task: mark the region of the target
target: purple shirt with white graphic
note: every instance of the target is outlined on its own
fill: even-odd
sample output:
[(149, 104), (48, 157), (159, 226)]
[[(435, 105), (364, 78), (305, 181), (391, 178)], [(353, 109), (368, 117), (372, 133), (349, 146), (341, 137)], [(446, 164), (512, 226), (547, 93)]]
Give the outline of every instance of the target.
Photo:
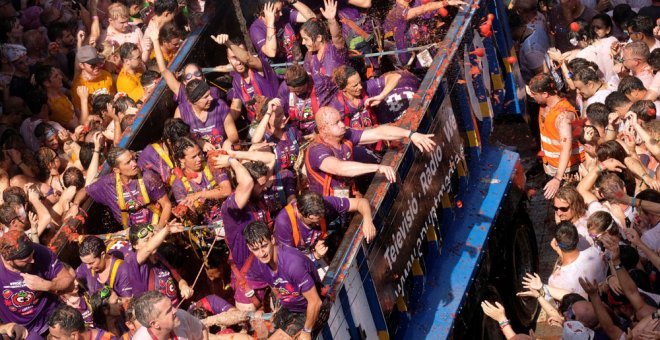
[[(118, 202), (118, 195), (116, 185), (115, 173), (111, 173), (103, 176), (95, 182), (86, 187), (87, 194), (96, 202), (107, 206), (111, 211), (115, 219), (120, 223), (122, 220), (120, 208)], [(122, 185), (122, 190), (127, 209), (135, 208), (138, 210), (129, 212), (129, 225), (151, 222), (153, 212), (148, 208), (142, 206), (146, 199), (142, 197), (139, 183), (137, 178), (130, 181), (127, 185)], [(159, 199), (166, 195), (162, 180), (153, 172), (147, 171), (143, 173), (143, 181), (151, 204), (156, 204)]]
[[(326, 175), (319, 167), (326, 158), (332, 156), (343, 161), (353, 161), (353, 153), (345, 143), (342, 143), (340, 149), (335, 149), (328, 144), (322, 143), (317, 140), (311, 144), (308, 150), (309, 166), (306, 164), (308, 174), (312, 171), (321, 175)], [(335, 188), (350, 189), (353, 178), (332, 175), (331, 187)], [(358, 146), (363, 130), (347, 129), (343, 139), (352, 142), (353, 147)], [(323, 184), (316, 180), (314, 176), (310, 175), (308, 177), (310, 190), (323, 195)]]
[(276, 245), (277, 249), (277, 271), (272, 271), (268, 265), (256, 259), (247, 275), (249, 279), (266, 282), (280, 301), (282, 306), (295, 313), (305, 313), (307, 306), (307, 301), (303, 293), (320, 286), (320, 280), (313, 262), (301, 252), (294, 248), (284, 245)]
[[(296, 248), (306, 254), (311, 254), (311, 249), (317, 242), (321, 236), (322, 232), (320, 226), (312, 228), (305, 225), (297, 209), (297, 202), (292, 202), (294, 210), (300, 237)], [(274, 223), (274, 235), (277, 241), (277, 244), (281, 244), (294, 247), (293, 232), (293, 227), (292, 222), (286, 210), (282, 210), (277, 216)], [(350, 201), (348, 198), (343, 198), (328, 196), (324, 196), (325, 216), (326, 225), (328, 225), (341, 215), (349, 211)]]
[(148, 259), (142, 264), (138, 263), (137, 258), (137, 253), (131, 250), (126, 256), (125, 263), (129, 268), (131, 275), (134, 296), (139, 296), (144, 293), (151, 290), (158, 290), (169, 298), (175, 307), (178, 302), (178, 293), (177, 286), (171, 272), (165, 264), (163, 259), (158, 256), (158, 261), (154, 264)]
[(278, 93), (278, 98), (280, 98), (284, 111), (288, 115), (290, 119), (304, 135), (312, 134), (316, 125), (314, 120), (315, 114), (313, 102), (317, 104), (316, 111), (320, 107), (329, 105), (335, 95), (337, 90), (336, 86), (330, 77), (319, 75), (311, 79), (313, 88), (307, 94), (300, 96), (291, 93), (285, 81), (281, 83)]
[[(0, 284), (4, 301), (0, 308), (0, 319), (5, 323), (13, 322), (25, 326), (32, 334), (42, 334), (48, 330), (47, 318), (60, 304), (59, 298), (55, 295), (48, 292), (34, 291), (27, 287), (20, 273), (8, 270), (0, 260)], [(38, 276), (46, 280), (53, 280), (64, 267), (53, 252), (46, 247), (38, 244), (34, 244), (34, 263), (27, 273)]]
[(229, 311), (231, 309), (235, 307), (219, 296), (211, 294), (213, 295), (208, 295), (195, 303), (195, 306), (203, 308), (214, 315)]
[(112, 285), (114, 291), (121, 297), (129, 297), (133, 296), (133, 288), (131, 283), (130, 270), (128, 266), (123, 261), (118, 265), (113, 284), (109, 282), (112, 275), (112, 271), (117, 260), (118, 261), (122, 261), (112, 257), (111, 263), (109, 264), (111, 272), (104, 283), (99, 282), (99, 273), (91, 271), (85, 263), (81, 264), (76, 270), (76, 278), (85, 285), (89, 294), (91, 295), (100, 290), (106, 285), (110, 286)]
[(270, 143), (276, 144), (273, 148), (276, 156), (276, 169), (291, 169), (296, 162), (300, 149), (299, 141), (302, 140), (302, 133), (297, 128), (290, 124), (286, 124), (284, 131), (280, 138), (276, 137), (269, 132), (266, 132), (264, 136), (264, 140)]
[(276, 97), (279, 87), (279, 79), (274, 71), (271, 67), (267, 59), (261, 58), (262, 66), (262, 72), (250, 71), (250, 83), (245, 82), (242, 75), (235, 71), (231, 71), (233, 92), (232, 97), (240, 99), (243, 105), (247, 108), (248, 114), (248, 119), (251, 123), (255, 118), (253, 107), (254, 106), (246, 103), (254, 99), (256, 95), (260, 95), (271, 98)]

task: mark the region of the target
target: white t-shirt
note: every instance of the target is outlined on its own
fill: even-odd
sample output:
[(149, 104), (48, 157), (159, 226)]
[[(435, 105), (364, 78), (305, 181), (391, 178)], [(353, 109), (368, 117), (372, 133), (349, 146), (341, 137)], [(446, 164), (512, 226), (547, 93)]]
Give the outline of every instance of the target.
[(608, 80), (617, 74), (613, 71), (614, 64), (611, 55), (611, 47), (612, 43), (618, 40), (614, 37), (605, 37), (607, 38), (600, 39), (576, 53), (576, 58), (583, 58), (589, 61), (592, 61), (598, 65), (599, 70), (603, 75), (603, 80)]
[(606, 98), (609, 94), (613, 92), (613, 91), (606, 87), (606, 86), (603, 82), (603, 87), (599, 90), (592, 96), (586, 100), (586, 104), (585, 107), (587, 107), (592, 104), (595, 103), (600, 103), (604, 104)]
[[(184, 310), (178, 309), (175, 314), (180, 321), (180, 325), (173, 330), (179, 340), (203, 340), (203, 335), (204, 327), (200, 320), (196, 318)], [(152, 340), (152, 338), (148, 332), (147, 328), (143, 326), (137, 330), (132, 339), (135, 340)]]
[(602, 282), (606, 277), (607, 265), (600, 252), (594, 246), (583, 251), (581, 251), (575, 261), (565, 266), (560, 266), (555, 269), (548, 280), (548, 285), (563, 289), (583, 295), (586, 299), (587, 295), (580, 285), (578, 279), (583, 276), (591, 281)]
[[(652, 228), (643, 233), (641, 237), (641, 241), (654, 251), (657, 252), (660, 250), (660, 222)], [(640, 250), (640, 256), (647, 257)]]

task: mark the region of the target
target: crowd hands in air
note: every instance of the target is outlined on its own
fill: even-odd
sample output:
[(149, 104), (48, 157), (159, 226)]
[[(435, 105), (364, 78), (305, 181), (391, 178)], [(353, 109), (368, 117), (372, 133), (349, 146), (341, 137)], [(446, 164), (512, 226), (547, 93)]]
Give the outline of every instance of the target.
[[(330, 303), (320, 282), (355, 212), (361, 217), (360, 236), (370, 243), (378, 236), (369, 201), (361, 196), (371, 180), (395, 182), (398, 174), (391, 166), (380, 164), (384, 152), (410, 142), (422, 153), (435, 150), (434, 136), (396, 127), (416, 92), (425, 69), (408, 48), (436, 41), (438, 36), (420, 26), (436, 27), (440, 9), (462, 10), (463, 1), (412, 3), (397, 1), (376, 20), (368, 19), (371, 0), (325, 1), (258, 1), (259, 11), (248, 30), (257, 55), (252, 55), (241, 38), (223, 33), (203, 38), (227, 51), (227, 65), (188, 64), (175, 71), (169, 68), (189, 32), (205, 24), (218, 2), (161, 0), (16, 1), (0, 0), (1, 89), (0, 151), (0, 280), (4, 301), (0, 305), (0, 333), (14, 339), (66, 338), (127, 339), (241, 339), (270, 337), (309, 339), (326, 324)], [(137, 152), (120, 147), (123, 135), (132, 133), (132, 124), (160, 81), (172, 92), (177, 110), (167, 113), (161, 137)], [(104, 208), (105, 217), (86, 221), (85, 202), (90, 199)], [(230, 74), (232, 85), (227, 91), (206, 78), (206, 72)], [(185, 252), (199, 256), (199, 274), (181, 262)], [(392, 57), (348, 58), (385, 49), (401, 51)], [(58, 256), (67, 252), (76, 260), (65, 263)], [(287, 63), (288, 67), (272, 68), (277, 63)]]
[[(660, 191), (659, 160), (660, 122), (658, 118), (660, 87), (660, 5), (658, 1), (634, 0), (613, 1), (563, 0), (556, 1), (516, 0), (507, 15), (516, 47), (518, 64), (526, 84), (527, 104), (525, 117), (538, 150), (539, 162), (527, 176), (545, 176), (540, 192), (553, 207), (555, 222), (546, 226), (554, 236), (549, 245), (558, 255), (555, 267), (549, 277), (542, 278), (536, 273), (527, 273), (520, 284), (525, 289), (517, 294), (522, 299), (536, 299), (545, 312), (549, 325), (562, 327), (562, 339), (660, 339), (660, 288), (657, 274), (660, 267)], [(535, 338), (534, 334), (521, 328), (517, 321), (508, 319), (502, 302), (486, 299), (481, 305), (485, 314), (497, 322), (506, 337)]]

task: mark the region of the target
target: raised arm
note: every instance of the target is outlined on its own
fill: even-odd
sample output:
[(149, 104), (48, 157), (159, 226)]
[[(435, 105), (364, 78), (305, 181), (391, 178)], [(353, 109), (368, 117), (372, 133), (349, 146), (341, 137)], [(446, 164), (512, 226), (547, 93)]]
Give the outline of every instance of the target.
[(368, 244), (374, 239), (377, 232), (374, 223), (373, 225), (372, 212), (371, 207), (368, 200), (364, 198), (350, 198), (349, 212), (358, 212), (363, 218), (362, 227), (362, 231)]
[(445, 7), (445, 2), (449, 6), (459, 6), (466, 5), (464, 1), (451, 0), (449, 1), (436, 1), (427, 3), (416, 7), (410, 8), (407, 14), (406, 19), (411, 20), (420, 16), (426, 13), (434, 11), (439, 9)]
[(275, 2), (267, 2), (264, 6), (263, 12), (266, 29), (266, 40), (264, 44), (261, 48), (261, 52), (265, 55), (270, 58), (274, 58), (277, 54), (277, 39), (276, 35), (277, 33), (275, 25)]
[(240, 46), (232, 42), (227, 34), (219, 34), (221, 35), (210, 36), (214, 41), (220, 45), (223, 45), (230, 49), (238, 60), (249, 68), (260, 72), (263, 70), (263, 66), (261, 60), (257, 57), (250, 54), (247, 50)]
[(323, 16), (327, 21), (329, 30), (332, 38), (332, 42), (335, 47), (339, 50), (345, 49), (345, 39), (344, 39), (341, 27), (336, 19), (337, 7), (337, 0), (324, 0), (324, 7), (320, 10)]
[(620, 339), (623, 332), (620, 328), (615, 325), (612, 319), (598, 294), (597, 282), (591, 282), (590, 280), (583, 278), (579, 278), (579, 282), (582, 287), (588, 294), (599, 322), (600, 327), (602, 328), (610, 339)]
[(372, 97), (366, 99), (365, 104), (367, 106), (373, 107), (379, 105), (391, 92), (391, 91), (395, 89), (399, 82), (402, 76), (399, 72), (389, 72), (384, 75), (384, 87), (382, 91), (376, 96)]
[(404, 138), (409, 138), (422, 152), (430, 152), (435, 150), (436, 144), (431, 138), (435, 135), (431, 134), (423, 134), (390, 125), (384, 124), (376, 127), (364, 130), (359, 143), (360, 145), (371, 144), (375, 143), (381, 140), (387, 140), (387, 141), (403, 139)]
[(157, 231), (155, 231), (154, 235), (149, 239), (145, 247), (141, 248), (136, 251), (136, 259), (139, 264), (142, 264), (148, 259), (149, 255), (153, 253), (171, 233), (175, 233), (183, 231), (183, 226), (180, 222), (171, 221), (164, 227)]
[(159, 37), (159, 30), (153, 30), (148, 38), (152, 41), (155, 56), (161, 76), (165, 79), (167, 85), (176, 96), (179, 93), (181, 84), (176, 78), (174, 74), (169, 70), (163, 56), (162, 52), (160, 48)]
[(291, 6), (295, 8), (299, 13), (297, 17), (296, 18), (296, 22), (299, 23), (303, 23), (315, 17), (315, 15), (313, 11), (305, 4), (301, 1), (295, 1)]
[(236, 204), (240, 209), (244, 208), (247, 204), (251, 195), (254, 186), (254, 182), (250, 174), (247, 170), (236, 158), (230, 157), (228, 160), (229, 164), (234, 171), (237, 183), (237, 186), (235, 190), (235, 200)]
[(270, 118), (273, 114), (273, 113), (277, 106), (281, 106), (280, 100), (277, 97), (268, 102), (267, 111), (255, 129), (251, 139), (252, 143), (259, 143), (263, 141), (265, 134)]

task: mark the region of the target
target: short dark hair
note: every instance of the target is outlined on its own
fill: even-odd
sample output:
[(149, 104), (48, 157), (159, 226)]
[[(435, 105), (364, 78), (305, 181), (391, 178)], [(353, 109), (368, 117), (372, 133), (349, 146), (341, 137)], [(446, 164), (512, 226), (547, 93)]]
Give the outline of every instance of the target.
[(153, 84), (155, 80), (161, 77), (160, 73), (156, 71), (152, 70), (147, 70), (141, 75), (140, 80), (140, 82), (143, 87), (145, 87)]
[(93, 156), (93, 152), (95, 147), (93, 143), (87, 142), (80, 142), (79, 145), (80, 145), (79, 158), (80, 161), (83, 168), (83, 169), (87, 170), (88, 169), (91, 162)]
[(575, 58), (569, 62), (568, 61), (567, 66), (570, 72), (575, 73), (580, 69), (588, 67), (593, 69), (597, 71), (599, 71), (599, 69), (598, 65), (591, 61), (587, 60), (583, 58)]
[(652, 65), (653, 71), (658, 72), (660, 69), (660, 48), (656, 48), (651, 51), (648, 59), (647, 60), (647, 61), (651, 67)]
[(660, 192), (657, 191), (652, 189), (645, 189), (637, 194), (636, 197), (638, 199), (652, 202), (656, 203), (660, 203)]
[(129, 241), (133, 246), (136, 245), (139, 239), (138, 234), (141, 230), (149, 226), (149, 224), (147, 223), (138, 223), (140, 224), (135, 224), (131, 226), (130, 226), (128, 235), (129, 237)]
[(356, 74), (358, 74), (356, 70), (352, 67), (347, 65), (341, 65), (332, 72), (332, 79), (337, 87), (341, 90), (345, 89), (349, 78)]
[(155, 309), (154, 305), (162, 300), (167, 298), (164, 294), (159, 291), (148, 291), (136, 299), (135, 300), (135, 315), (137, 319), (145, 328), (149, 328), (149, 325), (162, 311)]
[(167, 23), (162, 27), (160, 28), (159, 35), (159, 42), (162, 43), (168, 42), (176, 38), (177, 38), (181, 39), (183, 35), (181, 31), (172, 23)]
[(578, 243), (579, 237), (576, 227), (571, 222), (567, 221), (563, 221), (558, 224), (558, 227), (555, 233), (555, 239), (559, 247), (563, 251), (571, 251), (576, 249)]
[(604, 128), (608, 125), (609, 121), (609, 115), (610, 111), (606, 105), (602, 103), (593, 103), (588, 106), (586, 112), (588, 118), (591, 123), (595, 126), (599, 127)]
[(107, 155), (107, 159), (106, 159), (108, 163), (111, 167), (116, 168), (118, 165), (118, 158), (126, 152), (130, 151), (121, 147), (116, 147), (116, 146), (111, 148)]
[(173, 149), (174, 161), (181, 166), (180, 162), (185, 156), (185, 151), (190, 148), (194, 148), (197, 144), (196, 142), (191, 139), (187, 137), (183, 137), (178, 139), (174, 145)]
[(574, 73), (573, 80), (577, 80), (582, 82), (582, 83), (586, 84), (591, 81), (592, 82), (600, 82), (601, 80), (596, 70), (593, 69), (589, 67), (584, 67), (579, 69)]
[(55, 327), (59, 325), (60, 328), (66, 332), (72, 332), (77, 331), (81, 332), (85, 331), (85, 323), (82, 314), (76, 309), (65, 304), (62, 304), (54, 310), (48, 317), (48, 327)]
[(102, 253), (106, 252), (106, 247), (104, 242), (99, 238), (90, 234), (89, 236), (85, 237), (79, 247), (79, 256), (81, 257), (91, 255), (96, 258), (100, 257)]
[(629, 103), (631, 103), (631, 100), (623, 93), (618, 91), (614, 91), (607, 96), (605, 101), (605, 105), (612, 111), (613, 111), (618, 108)]
[(625, 149), (615, 140), (607, 141), (599, 145), (596, 151), (598, 161), (603, 162), (609, 158), (613, 158), (623, 163), (627, 155)]
[(265, 240), (270, 242), (272, 234), (267, 224), (261, 221), (253, 221), (244, 229), (242, 233), (246, 241), (247, 245), (256, 245)]
[(653, 31), (655, 24), (651, 18), (641, 15), (639, 15), (632, 19), (628, 23), (628, 30), (634, 33), (643, 33), (647, 37), (654, 37)]
[(64, 35), (65, 32), (71, 32), (70, 24), (66, 23), (55, 22), (47, 26), (47, 34), (49, 41), (54, 42), (58, 39), (61, 39)]
[(181, 119), (179, 118), (169, 118), (164, 122), (163, 134), (162, 136), (164, 141), (167, 142), (169, 147), (173, 146), (177, 139), (190, 136), (190, 126)]
[(656, 107), (653, 101), (649, 100), (639, 100), (631, 105), (630, 110), (631, 111), (637, 114), (637, 118), (643, 120), (644, 122), (648, 122), (656, 119)]
[(127, 59), (132, 58), (132, 52), (137, 49), (139, 48), (136, 44), (129, 42), (125, 42), (120, 46), (119, 51), (119, 53), (122, 60), (126, 60)]
[(82, 189), (85, 185), (85, 180), (84, 175), (82, 171), (76, 167), (68, 167), (62, 175), (64, 187), (68, 187), (73, 186), (78, 190)]
[(313, 215), (318, 216), (325, 217), (325, 202), (322, 196), (315, 192), (310, 191), (306, 191), (297, 198), (297, 207), (303, 217), (308, 217)]
[(10, 186), (3, 191), (2, 196), (4, 203), (9, 204), (15, 204), (24, 205), (29, 201), (25, 192), (21, 187), (15, 186)]
[(175, 0), (157, 0), (155, 1), (154, 2), (154, 14), (158, 16), (162, 15), (166, 12), (174, 13), (177, 10), (178, 6), (178, 2)]
[(634, 90), (645, 91), (646, 89), (642, 81), (638, 78), (634, 76), (628, 75), (630, 76), (624, 76), (620, 81), (617, 90), (622, 93), (626, 95), (630, 94)]
[(260, 178), (263, 177), (267, 176), (269, 170), (265, 163), (264, 163), (260, 161), (252, 161), (244, 164), (244, 166), (248, 171), (253, 180), (256, 181)]
[(120, 96), (113, 104), (114, 110), (118, 113), (124, 113), (130, 108), (136, 108), (137, 106), (134, 100), (131, 98), (127, 96)]
[(107, 104), (113, 102), (113, 96), (109, 94), (99, 94), (92, 97), (92, 113), (96, 115), (100, 115), (105, 111), (107, 111)]
[(0, 223), (6, 226), (10, 226), (9, 225), (12, 221), (18, 217), (18, 215), (15, 210), (13, 206), (10, 204), (5, 203), (0, 205)]

